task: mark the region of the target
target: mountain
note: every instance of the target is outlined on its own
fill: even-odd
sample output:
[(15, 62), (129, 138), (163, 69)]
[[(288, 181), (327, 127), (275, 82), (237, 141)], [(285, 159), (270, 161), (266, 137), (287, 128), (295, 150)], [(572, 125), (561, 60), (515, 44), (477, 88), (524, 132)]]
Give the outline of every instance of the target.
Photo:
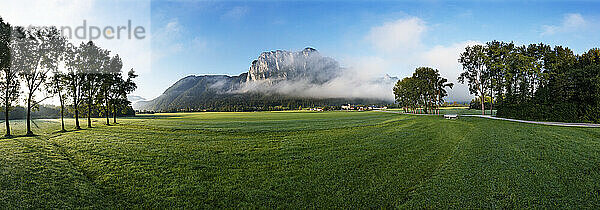
[(290, 80), (307, 80), (311, 83), (322, 84), (338, 76), (341, 70), (337, 61), (327, 57), (322, 57), (314, 48), (305, 48), (304, 50), (297, 52), (291, 52), (279, 50), (261, 53), (257, 60), (253, 61), (247, 75), (247, 81), (261, 81), (265, 80), (269, 81)]
[[(369, 88), (378, 87), (384, 83), (387, 87), (380, 89), (391, 93), (391, 88), (398, 78), (386, 76), (369, 80), (357, 79), (342, 67), (332, 58), (321, 56), (319, 52), (312, 48), (306, 48), (300, 51), (294, 52), (279, 50), (261, 53), (252, 63), (248, 71), (237, 76), (217, 75), (188, 76), (181, 79), (166, 90), (158, 97), (149, 101), (141, 101), (134, 104), (134, 108), (140, 110), (166, 111), (187, 110), (207, 110), (230, 111), (265, 110), (284, 107), (293, 108), (312, 106), (339, 105), (349, 103), (376, 104), (391, 103), (389, 96), (383, 97), (375, 97), (376, 94), (353, 95), (353, 93), (368, 92)], [(371, 85), (358, 90), (363, 84)]]

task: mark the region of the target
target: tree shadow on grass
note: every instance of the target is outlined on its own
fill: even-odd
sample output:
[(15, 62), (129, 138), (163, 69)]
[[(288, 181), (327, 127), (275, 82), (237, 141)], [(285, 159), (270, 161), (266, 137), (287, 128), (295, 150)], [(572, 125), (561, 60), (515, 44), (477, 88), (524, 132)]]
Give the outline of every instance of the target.
[(73, 132), (87, 130), (82, 128), (81, 129), (65, 130), (60, 130), (51, 132), (51, 134), (64, 134)]
[(153, 115), (137, 115), (133, 117), (123, 117), (120, 119), (162, 119), (174, 117), (178, 117), (182, 115), (174, 113), (173, 114), (169, 114)]

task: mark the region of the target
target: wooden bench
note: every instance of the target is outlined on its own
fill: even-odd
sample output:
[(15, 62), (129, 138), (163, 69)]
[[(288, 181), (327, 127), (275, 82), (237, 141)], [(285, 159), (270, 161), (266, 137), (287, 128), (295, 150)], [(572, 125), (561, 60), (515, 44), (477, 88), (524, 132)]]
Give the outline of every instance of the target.
[(459, 116), (455, 114), (453, 115), (446, 114), (445, 116), (444, 114), (444, 118), (447, 119), (457, 119), (458, 117)]

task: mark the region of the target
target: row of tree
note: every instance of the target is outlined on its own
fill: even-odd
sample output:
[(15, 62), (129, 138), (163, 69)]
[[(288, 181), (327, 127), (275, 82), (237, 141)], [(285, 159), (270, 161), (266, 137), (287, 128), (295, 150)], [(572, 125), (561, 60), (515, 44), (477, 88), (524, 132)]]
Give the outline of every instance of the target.
[(483, 99), (490, 98), (490, 109), (496, 107), (498, 116), (526, 119), (558, 121), (573, 121), (600, 122), (600, 49), (594, 48), (581, 55), (576, 55), (568, 48), (560, 46), (552, 47), (543, 43), (518, 46), (512, 43), (492, 41), (485, 44), (466, 47), (465, 51), (460, 56), (459, 61), (462, 65), (464, 71), (457, 80), (462, 83), (468, 83), (470, 92), (480, 98), (482, 114), (485, 114), (486, 107)]
[(427, 67), (418, 67), (411, 77), (407, 77), (397, 82), (393, 89), (396, 102), (403, 108), (405, 112), (411, 112), (415, 113), (421, 110), (425, 113), (434, 113), (439, 114), (439, 106), (444, 103), (444, 98), (447, 94), (446, 88), (452, 88), (454, 83), (449, 83), (447, 79), (440, 76), (439, 70)]
[(127, 99), (127, 95), (137, 87), (133, 80), (137, 76), (133, 70), (128, 71), (126, 79), (123, 78), (121, 58), (117, 55), (110, 57), (110, 52), (97, 46), (91, 41), (75, 46), (69, 43), (56, 27), (30, 27), (12, 26), (0, 19), (0, 103), (5, 114), (6, 136), (11, 136), (9, 118), (10, 110), (18, 104), (18, 100), (23, 98), (27, 112), (26, 123), (27, 135), (33, 135), (31, 128), (31, 113), (40, 103), (49, 98), (56, 97), (60, 103), (61, 115), (61, 129), (65, 131), (64, 120), (65, 109), (70, 108), (74, 111), (75, 123), (75, 129), (81, 129), (79, 122), (80, 112), (85, 112), (88, 127), (92, 127), (91, 117), (93, 112), (97, 112), (106, 117), (106, 124), (110, 124), (109, 120), (111, 113), (115, 124), (118, 112), (131, 104)]
[(196, 94), (197, 98), (192, 99), (180, 97), (175, 99), (162, 99), (149, 109), (161, 112), (179, 112), (208, 111), (237, 112), (270, 111), (297, 110), (303, 108), (305, 108), (340, 106), (344, 104), (373, 104), (390, 106), (390, 101), (374, 99), (348, 98), (309, 98), (277, 94), (251, 93), (222, 93), (206, 91), (202, 93)]

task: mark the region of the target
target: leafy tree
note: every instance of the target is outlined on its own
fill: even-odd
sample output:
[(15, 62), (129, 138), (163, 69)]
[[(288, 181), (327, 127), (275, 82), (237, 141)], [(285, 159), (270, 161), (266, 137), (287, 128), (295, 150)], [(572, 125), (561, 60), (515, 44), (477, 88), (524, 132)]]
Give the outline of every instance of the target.
[(409, 110), (414, 110), (417, 106), (417, 102), (416, 79), (412, 77), (407, 77), (397, 82), (393, 89), (395, 97), (396, 102), (403, 108), (405, 112), (409, 112)]
[(514, 43), (506, 43), (494, 40), (486, 43), (485, 50), (485, 57), (486, 55), (485, 63), (487, 71), (486, 70), (488, 81), (488, 91), (490, 98), (490, 104), (489, 108), (492, 116), (493, 114), (493, 103), (496, 97), (502, 98), (504, 95), (506, 76), (508, 65), (507, 65), (509, 57), (514, 49)]
[(82, 60), (81, 55), (81, 48), (84, 44), (83, 43), (78, 47), (69, 44), (65, 52), (65, 63), (67, 68), (67, 72), (64, 77), (66, 83), (67, 93), (72, 99), (72, 107), (74, 112), (75, 122), (75, 130), (80, 130), (81, 129), (79, 121), (79, 117), (80, 105), (83, 99), (83, 95), (84, 73), (85, 69), (84, 69)]
[(464, 72), (461, 73), (458, 79), (459, 82), (463, 84), (466, 82), (468, 83), (470, 93), (482, 98), (481, 108), (482, 112), (482, 115), (485, 115), (485, 108), (483, 102), (486, 94), (487, 88), (487, 70), (485, 63), (486, 62), (485, 49), (482, 45), (477, 45), (473, 46), (467, 46), (464, 52), (460, 55), (459, 61), (462, 65)]
[(65, 104), (68, 99), (66, 96), (69, 83), (67, 74), (64, 73), (57, 70), (55, 70), (52, 75), (49, 79), (48, 84), (46, 84), (47, 90), (50, 95), (53, 95), (58, 97), (60, 105), (61, 132), (66, 131), (64, 122), (65, 108)]
[[(600, 50), (594, 48), (581, 55), (574, 54), (569, 48), (560, 46), (551, 47), (542, 43), (517, 46), (511, 43), (492, 41), (483, 46), (474, 46), (466, 49), (460, 60), (465, 71), (460, 78), (469, 81), (471, 91), (477, 93), (483, 88), (483, 95), (489, 95), (489, 102), (487, 102), (488, 96), (472, 101), (484, 104), (482, 108), (491, 110), (493, 106), (497, 107), (498, 115), (504, 117), (536, 120), (586, 122), (600, 122), (600, 63)], [(483, 86), (477, 87), (478, 83), (473, 81), (477, 80), (478, 75), (482, 75)], [(484, 67), (479, 69), (477, 63), (480, 59), (484, 61)], [(479, 50), (485, 52), (480, 56)], [(469, 76), (475, 78), (469, 80)], [(478, 73), (477, 69), (483, 70)]]
[(14, 108), (14, 105), (18, 99), (19, 95), (20, 83), (18, 76), (18, 69), (13, 67), (15, 64), (13, 59), (11, 59), (14, 52), (12, 46), (14, 43), (12, 38), (13, 36), (13, 29), (10, 24), (4, 22), (2, 18), (0, 18), (0, 92), (1, 90), (0, 98), (4, 112), (6, 130), (5, 137), (9, 137), (11, 136), (9, 112)]
[(437, 112), (439, 108), (439, 105), (443, 103), (443, 97), (447, 96), (446, 87), (452, 87), (453, 83), (448, 83), (446, 78), (441, 77), (438, 70), (427, 67), (418, 67), (411, 77), (404, 78), (396, 83), (393, 89), (396, 101), (407, 113), (410, 109), (414, 113), (421, 107), (423, 108), (423, 112), (426, 113)]
[(408, 97), (407, 84), (407, 80), (410, 78), (403, 78), (402, 80), (398, 80), (393, 88), (393, 90), (395, 98), (395, 102), (404, 109), (404, 112), (408, 112), (407, 107), (411, 106), (410, 105), (410, 98)]
[(82, 91), (87, 104), (86, 111), (87, 109), (87, 124), (90, 129), (92, 127), (92, 123), (91, 118), (94, 107), (97, 95), (100, 88), (101, 82), (101, 76), (102, 72), (105, 68), (108, 63), (109, 59), (109, 51), (102, 49), (98, 47), (90, 40), (89, 42), (80, 46), (81, 50), (80, 53), (82, 65), (81, 66), (82, 70), (83, 82)]
[(413, 77), (417, 79), (417, 92), (419, 96), (420, 102), (424, 109), (422, 110), (426, 113), (429, 113), (433, 106), (435, 99), (435, 90), (436, 92), (435, 86), (439, 73), (435, 70), (431, 68), (427, 67), (418, 67), (413, 74)]
[(448, 95), (446, 89), (447, 88), (453, 88), (454, 83), (449, 83), (447, 79), (442, 77), (438, 75), (434, 84), (434, 89), (436, 93), (436, 114), (439, 114), (439, 106), (445, 103), (443, 98), (447, 96)]
[(36, 94), (46, 82), (49, 72), (58, 68), (58, 62), (61, 58), (65, 42), (65, 38), (61, 36), (59, 31), (54, 27), (34, 27), (26, 28), (18, 27), (17, 32), (19, 37), (15, 41), (13, 59), (17, 63), (13, 67), (17, 68), (25, 86), (26, 92), (26, 102), (27, 112), (26, 127), (27, 131), (26, 135), (33, 135), (31, 128), (31, 110), (35, 107), (42, 101), (49, 97), (46, 97), (40, 100), (36, 100)]
[(127, 95), (135, 90), (137, 86), (133, 80), (138, 76), (132, 68), (127, 74), (127, 79), (124, 81), (120, 74), (116, 79), (117, 82), (115, 82), (111, 91), (114, 95), (111, 97), (113, 101), (112, 105), (113, 121), (116, 125), (117, 112), (126, 110), (126, 108), (130, 106), (131, 102), (127, 99)]
[(115, 106), (113, 104), (118, 96), (118, 88), (124, 84), (123, 80), (121, 76), (122, 62), (119, 56), (117, 55), (114, 57), (110, 58), (110, 60), (104, 69), (103, 74), (98, 75), (100, 80), (99, 101), (103, 110), (103, 112), (106, 118), (106, 124), (110, 125), (109, 119), (111, 108), (111, 106)]

